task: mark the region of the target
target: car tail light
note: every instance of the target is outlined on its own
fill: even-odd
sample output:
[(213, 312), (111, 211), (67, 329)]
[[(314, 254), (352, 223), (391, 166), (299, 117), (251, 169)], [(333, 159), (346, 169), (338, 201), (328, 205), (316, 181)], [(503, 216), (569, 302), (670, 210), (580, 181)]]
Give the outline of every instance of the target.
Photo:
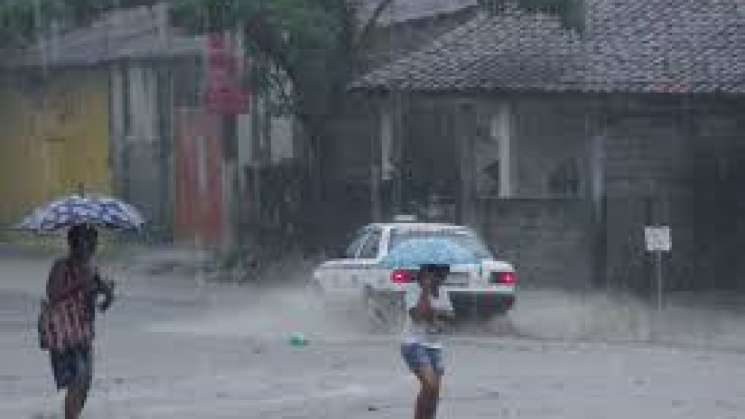
[(400, 270), (395, 270), (391, 272), (390, 277), (391, 282), (399, 284), (402, 284), (414, 282), (415, 278), (415, 273), (411, 271), (407, 270), (402, 270), (398, 269)]
[(514, 285), (517, 281), (517, 277), (516, 273), (512, 272), (492, 272), (490, 279), (490, 283), (494, 284), (507, 285)]

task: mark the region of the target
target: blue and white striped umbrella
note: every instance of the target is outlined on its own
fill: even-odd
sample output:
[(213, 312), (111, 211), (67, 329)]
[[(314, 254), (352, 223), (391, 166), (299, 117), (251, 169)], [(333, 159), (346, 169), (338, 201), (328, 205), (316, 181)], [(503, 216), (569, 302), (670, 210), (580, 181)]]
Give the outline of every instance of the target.
[(451, 265), (474, 264), (480, 263), (479, 259), (473, 252), (453, 241), (445, 238), (421, 238), (406, 240), (395, 246), (382, 261), (383, 266), (393, 269), (417, 269), (422, 265)]
[(89, 195), (73, 195), (53, 201), (36, 209), (19, 224), (16, 228), (40, 232), (57, 230), (81, 224), (90, 224), (118, 230), (140, 230), (145, 222), (143, 217), (139, 211), (131, 205), (114, 198), (98, 195)]

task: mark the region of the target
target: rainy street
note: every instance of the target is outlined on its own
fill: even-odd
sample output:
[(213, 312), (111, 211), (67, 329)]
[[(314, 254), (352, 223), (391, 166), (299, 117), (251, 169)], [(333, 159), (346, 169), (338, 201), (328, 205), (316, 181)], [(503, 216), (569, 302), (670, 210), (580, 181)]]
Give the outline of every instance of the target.
[(577, 418), (582, 419), (745, 418), (745, 68), (745, 0), (0, 0), (0, 419), (250, 418), (365, 419)]
[[(84, 418), (398, 418), (410, 416), (416, 385), (398, 356), (397, 336), (365, 333), (364, 321), (347, 312), (320, 309), (297, 285), (287, 287), (201, 283), (183, 274), (151, 274), (117, 270), (119, 300), (108, 315), (99, 317), (94, 385)], [(672, 418), (736, 418), (745, 415), (745, 388), (734, 384), (745, 379), (745, 353), (736, 346), (718, 347), (686, 343), (669, 344), (610, 343), (600, 340), (521, 337), (519, 333), (498, 334), (474, 330), (458, 333), (448, 342), (447, 371), (441, 407), (441, 418), (616, 418), (639, 417)], [(0, 340), (3, 365), (0, 375), (0, 418), (53, 418), (62, 400), (54, 390), (46, 355), (37, 349), (34, 323), (49, 258), (4, 252), (0, 264), (2, 314)], [(515, 327), (528, 329), (557, 317), (557, 313), (544, 313), (542, 320), (516, 308)], [(309, 344), (297, 347), (288, 344), (290, 332), (303, 331)], [(535, 315), (539, 297), (527, 291), (523, 307)], [(571, 303), (559, 300), (555, 306)]]

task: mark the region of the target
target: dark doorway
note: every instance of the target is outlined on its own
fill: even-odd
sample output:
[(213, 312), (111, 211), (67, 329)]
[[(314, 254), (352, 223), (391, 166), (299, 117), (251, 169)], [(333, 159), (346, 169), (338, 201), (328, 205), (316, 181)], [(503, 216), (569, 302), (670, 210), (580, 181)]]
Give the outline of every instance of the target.
[(723, 147), (711, 147), (697, 152), (695, 163), (695, 235), (697, 250), (697, 277), (705, 279), (697, 284), (709, 284), (712, 289), (733, 289), (742, 288), (745, 283), (742, 278), (745, 273), (745, 212), (745, 144), (739, 146), (734, 141)]
[[(448, 211), (437, 211), (430, 207), (434, 205), (447, 207), (455, 202), (459, 183), (459, 175), (458, 156), (455, 139), (453, 114), (446, 106), (437, 106), (429, 109), (413, 109), (406, 117), (406, 137), (403, 149), (403, 195), (404, 209), (408, 212), (415, 213), (422, 218), (430, 218), (433, 211), (446, 218), (452, 217), (447, 215)], [(450, 219), (432, 221), (455, 221)]]

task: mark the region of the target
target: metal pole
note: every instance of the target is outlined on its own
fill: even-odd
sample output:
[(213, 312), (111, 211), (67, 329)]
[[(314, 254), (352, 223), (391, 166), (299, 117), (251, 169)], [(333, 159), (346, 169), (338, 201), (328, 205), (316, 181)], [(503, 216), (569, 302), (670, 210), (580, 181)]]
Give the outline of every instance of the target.
[(657, 306), (658, 312), (662, 310), (663, 289), (662, 266), (662, 251), (655, 251), (656, 259), (656, 270), (657, 292)]

